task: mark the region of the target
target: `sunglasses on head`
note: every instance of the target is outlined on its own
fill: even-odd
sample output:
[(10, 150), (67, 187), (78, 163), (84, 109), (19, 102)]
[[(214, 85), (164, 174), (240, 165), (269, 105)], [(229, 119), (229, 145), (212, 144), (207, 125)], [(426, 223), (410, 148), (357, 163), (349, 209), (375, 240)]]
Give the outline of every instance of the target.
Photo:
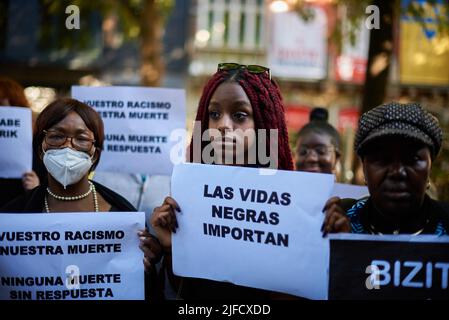
[(271, 73), (269, 68), (263, 66), (257, 65), (244, 65), (237, 63), (220, 63), (219, 62), (217, 71), (228, 71), (232, 70), (245, 69), (249, 72), (255, 74), (262, 74), (266, 72), (267, 72), (270, 80), (271, 80)]

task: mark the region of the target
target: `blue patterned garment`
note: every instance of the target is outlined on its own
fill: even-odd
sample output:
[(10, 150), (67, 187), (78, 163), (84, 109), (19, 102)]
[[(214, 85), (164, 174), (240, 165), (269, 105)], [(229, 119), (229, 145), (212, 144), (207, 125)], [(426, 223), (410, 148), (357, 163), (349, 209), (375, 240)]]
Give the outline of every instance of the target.
[[(365, 234), (369, 233), (363, 226), (360, 219), (360, 213), (366, 204), (369, 198), (364, 198), (357, 201), (346, 213), (350, 220), (351, 226), (351, 233), (361, 234)], [(442, 221), (439, 221), (436, 227), (434, 235), (440, 236), (447, 235), (448, 233), (443, 225)]]
[(436, 228), (435, 234), (438, 236), (440, 236), (447, 235), (448, 234), (442, 222), (439, 222)]

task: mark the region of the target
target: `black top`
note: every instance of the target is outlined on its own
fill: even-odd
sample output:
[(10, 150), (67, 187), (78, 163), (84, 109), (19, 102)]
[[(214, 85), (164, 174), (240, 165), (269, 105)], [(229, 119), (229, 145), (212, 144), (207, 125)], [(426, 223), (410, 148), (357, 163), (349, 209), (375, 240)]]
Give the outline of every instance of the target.
[[(23, 187), (22, 180), (21, 178), (11, 178), (13, 179), (0, 178), (0, 208), (1, 208), (17, 197), (26, 193)], [(33, 153), (33, 163), (32, 167), (35, 172), (40, 180), (40, 184), (47, 184), (47, 172), (42, 162), (38, 160), (38, 156)]]
[(182, 298), (188, 300), (257, 300), (257, 301), (270, 299), (270, 291), (236, 285), (231, 283), (195, 278), (189, 278), (185, 277), (182, 278), (179, 293)]
[[(0, 212), (15, 213), (42, 213), (44, 208), (44, 201), (47, 185), (41, 185), (10, 201), (4, 206), (0, 208)], [(129, 211), (137, 211), (136, 208), (120, 195), (100, 184), (94, 181), (90, 181), (95, 185), (95, 189), (111, 206), (110, 211), (120, 211), (124, 212)]]
[(7, 204), (9, 202), (25, 192), (22, 185), (22, 180), (20, 179), (10, 179), (0, 178), (0, 208)]

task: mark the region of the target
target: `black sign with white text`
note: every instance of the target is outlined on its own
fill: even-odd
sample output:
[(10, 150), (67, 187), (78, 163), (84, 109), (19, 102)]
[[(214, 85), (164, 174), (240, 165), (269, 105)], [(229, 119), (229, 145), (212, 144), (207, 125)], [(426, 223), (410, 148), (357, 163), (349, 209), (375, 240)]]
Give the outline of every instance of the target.
[(449, 242), (429, 242), (353, 240), (343, 239), (330, 239), (330, 248), (329, 293), (329, 299), (449, 299), (448, 277), (449, 273)]

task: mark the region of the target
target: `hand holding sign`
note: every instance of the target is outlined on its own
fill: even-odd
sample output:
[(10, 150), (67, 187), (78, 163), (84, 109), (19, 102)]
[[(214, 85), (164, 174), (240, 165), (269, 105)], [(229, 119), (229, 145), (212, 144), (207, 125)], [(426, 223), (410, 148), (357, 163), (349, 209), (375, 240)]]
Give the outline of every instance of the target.
[(143, 261), (145, 269), (145, 272), (150, 273), (153, 269), (155, 264), (159, 262), (162, 256), (162, 252), (161, 247), (159, 243), (155, 237), (150, 234), (147, 230), (139, 230), (138, 234), (140, 242), (139, 247), (144, 253), (144, 257)]
[(28, 171), (30, 172), (25, 172), (22, 177), (22, 181), (23, 187), (25, 190), (31, 190), (38, 186), (39, 186), (40, 182), (39, 178), (35, 172), (33, 171)]
[(327, 201), (325, 206), (323, 210), (325, 213), (325, 218), (321, 230), (323, 233), (323, 238), (329, 233), (349, 233), (351, 230), (350, 221), (342, 207), (341, 203), (341, 199), (338, 197), (332, 197)]
[(84, 102), (94, 108), (100, 115), (104, 122), (105, 139), (102, 154), (102, 160), (96, 171), (102, 171), (145, 174), (153, 174), (171, 175), (173, 165), (172, 156), (182, 159), (183, 157), (174, 156), (172, 150), (183, 144), (183, 135), (185, 131), (185, 91), (179, 89), (135, 87), (93, 87), (73, 86), (72, 91), (72, 97)]
[(171, 251), (171, 234), (172, 232), (176, 233), (176, 229), (178, 225), (174, 210), (180, 212), (179, 206), (175, 200), (170, 197), (166, 197), (163, 203), (160, 207), (156, 207), (153, 212), (150, 222), (155, 231), (158, 238), (165, 251)]
[[(178, 276), (205, 279), (232, 283), (237, 285), (287, 293), (314, 299), (325, 299), (327, 295), (328, 240), (322, 238), (319, 229), (323, 219), (321, 211), (333, 188), (334, 175), (277, 170), (275, 175), (268, 176), (259, 174), (259, 170), (254, 168), (186, 163), (175, 167), (172, 177), (171, 191), (177, 203), (170, 205), (172, 198), (166, 199), (165, 206), (158, 209), (153, 221), (159, 218), (159, 224), (175, 228), (175, 220), (180, 226), (169, 240), (172, 245), (172, 261), (173, 273)], [(174, 210), (179, 202), (184, 214), (175, 216)]]
[(0, 154), (0, 177), (5, 178), (21, 178), (24, 171), (31, 171), (32, 163), (32, 117), (31, 110), (27, 108), (17, 107), (6, 107), (2, 106), (0, 109), (0, 150), (3, 150)]

